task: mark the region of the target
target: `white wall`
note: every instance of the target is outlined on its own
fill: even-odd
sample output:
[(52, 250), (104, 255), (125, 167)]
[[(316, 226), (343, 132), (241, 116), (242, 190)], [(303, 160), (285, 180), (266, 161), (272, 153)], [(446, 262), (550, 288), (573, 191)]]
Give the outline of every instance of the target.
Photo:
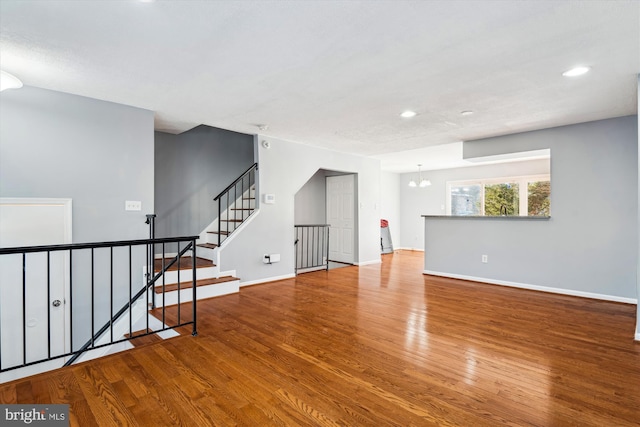
[[(464, 144), (464, 157), (477, 157), (544, 148), (551, 148), (551, 220), (460, 219), (426, 219), (425, 224), (425, 270), (449, 275), (455, 274), (487, 281), (500, 281), (554, 289), (569, 293), (632, 302), (637, 299), (636, 282), (638, 251), (638, 153), (637, 116), (630, 116), (468, 142)], [(482, 253), (490, 256), (487, 264), (480, 263)]]
[(389, 221), (389, 227), (392, 241), (395, 250), (401, 248), (401, 244), (400, 237), (403, 226), (401, 219), (401, 212), (403, 208), (400, 195), (400, 186), (401, 184), (400, 175), (396, 173), (382, 172), (381, 175), (381, 219), (385, 219)]
[[(325, 150), (277, 139), (260, 136), (257, 140), (267, 140), (272, 144), (270, 149), (259, 147), (259, 198), (266, 193), (275, 194), (275, 204), (260, 204), (260, 209), (242, 232), (237, 234), (233, 240), (221, 250), (220, 262), (222, 270), (235, 269), (243, 284), (256, 283), (280, 277), (290, 277), (294, 272), (294, 215), (295, 195), (302, 187), (319, 169), (323, 169), (358, 174), (357, 196), (359, 205), (358, 215), (359, 235), (356, 262), (360, 264), (380, 262), (379, 230), (380, 208), (380, 164), (378, 160)], [(269, 265), (263, 264), (262, 258), (265, 253), (281, 253), (281, 262)]]
[(402, 228), (400, 236), (400, 245), (404, 248), (424, 249), (424, 221), (421, 215), (445, 215), (446, 197), (446, 183), (449, 181), (532, 175), (549, 174), (549, 159), (516, 162), (441, 170), (423, 172), (423, 176), (429, 179), (433, 185), (424, 188), (414, 187), (408, 187), (409, 179), (416, 179), (416, 173), (401, 174), (400, 183), (401, 216)]

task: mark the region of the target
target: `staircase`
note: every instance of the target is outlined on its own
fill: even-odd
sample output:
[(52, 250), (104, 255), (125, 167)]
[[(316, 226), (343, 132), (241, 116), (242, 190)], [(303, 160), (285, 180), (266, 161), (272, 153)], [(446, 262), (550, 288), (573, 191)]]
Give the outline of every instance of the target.
[[(226, 295), (239, 292), (240, 279), (235, 276), (235, 270), (222, 271), (219, 266), (219, 254), (224, 246), (224, 242), (231, 237), (234, 232), (238, 231), (256, 210), (255, 183), (255, 175), (258, 164), (254, 164), (214, 199), (218, 204), (218, 217), (204, 230), (200, 234), (196, 244), (196, 299), (203, 299)], [(192, 257), (183, 257), (180, 262), (165, 272), (163, 281), (156, 282), (154, 297), (155, 306), (169, 306), (191, 301), (193, 297), (192, 279), (193, 273)], [(156, 273), (163, 269), (163, 255), (156, 255), (154, 262), (154, 269)], [(169, 262), (166, 257), (164, 263)]]
[[(170, 306), (192, 301), (193, 295), (193, 267), (192, 256), (180, 258), (180, 266), (175, 265), (164, 273), (164, 282), (157, 281), (153, 292), (155, 307)], [(200, 300), (239, 292), (239, 279), (234, 276), (234, 271), (221, 273), (217, 265), (210, 259), (198, 256), (196, 260), (196, 298)], [(154, 269), (156, 273), (162, 270), (163, 258), (155, 260)], [(200, 249), (195, 251), (200, 256)], [(166, 263), (171, 258), (165, 258)]]

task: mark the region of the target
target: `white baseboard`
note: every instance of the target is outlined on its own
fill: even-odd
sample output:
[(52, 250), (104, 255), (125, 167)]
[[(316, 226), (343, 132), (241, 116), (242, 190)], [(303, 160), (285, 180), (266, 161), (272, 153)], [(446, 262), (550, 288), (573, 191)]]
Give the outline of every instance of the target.
[(269, 277), (269, 278), (260, 279), (251, 281), (242, 282), (240, 283), (240, 287), (242, 287), (254, 285), (286, 279), (295, 278), (295, 274), (288, 274), (286, 275)]
[(559, 288), (542, 286), (485, 278), (450, 273), (436, 272), (437, 271), (424, 270), (423, 274), (459, 279), (491, 284), (525, 289), (560, 294), (595, 299), (633, 304), (638, 304), (638, 299), (630, 298), (601, 294)]
[(378, 260), (372, 260), (360, 262), (357, 262), (353, 265), (360, 266), (364, 266), (368, 265), (381, 264), (381, 259), (376, 259)]
[(416, 251), (420, 252), (424, 252), (424, 249), (422, 248), (401, 247), (400, 247), (396, 247), (395, 249), (394, 247), (394, 252), (399, 250)]

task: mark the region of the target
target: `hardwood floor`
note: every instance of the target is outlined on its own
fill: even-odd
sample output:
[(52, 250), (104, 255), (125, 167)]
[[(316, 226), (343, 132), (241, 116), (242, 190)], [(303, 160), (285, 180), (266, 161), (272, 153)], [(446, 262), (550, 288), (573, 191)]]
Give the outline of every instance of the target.
[[(48, 373), (0, 385), (1, 403), (70, 403), (71, 425), (84, 426), (138, 425), (231, 426), (317, 426), (638, 426), (640, 419), (640, 343), (633, 341), (636, 306), (557, 295), (422, 275), (422, 252), (401, 252), (383, 257), (383, 265), (349, 267), (300, 275), (296, 278), (241, 289), (241, 293), (198, 302), (198, 337), (183, 336)], [(175, 316), (175, 307), (166, 314)]]

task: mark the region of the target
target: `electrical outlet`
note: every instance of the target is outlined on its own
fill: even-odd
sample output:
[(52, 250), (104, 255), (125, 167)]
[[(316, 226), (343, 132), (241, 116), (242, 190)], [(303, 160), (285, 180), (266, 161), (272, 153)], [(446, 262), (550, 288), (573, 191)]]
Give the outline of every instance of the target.
[(128, 211), (141, 211), (142, 204), (141, 201), (125, 201), (125, 210)]
[(482, 263), (488, 263), (488, 255), (484, 254), (482, 256)]

